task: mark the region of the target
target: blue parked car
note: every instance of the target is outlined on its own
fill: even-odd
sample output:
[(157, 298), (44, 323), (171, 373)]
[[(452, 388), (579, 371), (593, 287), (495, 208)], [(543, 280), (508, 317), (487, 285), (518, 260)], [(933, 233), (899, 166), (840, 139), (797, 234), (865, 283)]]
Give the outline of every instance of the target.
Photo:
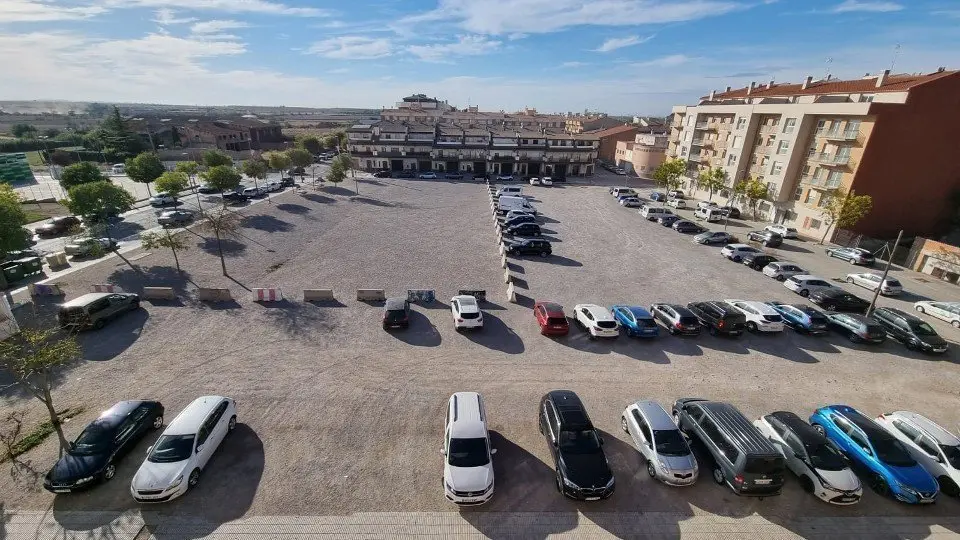
[(663, 193), (657, 192), (652, 192), (650, 196), (651, 201), (656, 201), (658, 202), (667, 200), (667, 196)]
[(828, 332), (829, 321), (825, 314), (814, 308), (803, 304), (788, 304), (777, 301), (765, 302), (782, 316), (786, 325), (798, 332), (815, 335), (822, 335)]
[(646, 337), (650, 338), (659, 336), (659, 329), (652, 315), (645, 308), (633, 306), (616, 305), (611, 308), (612, 315), (626, 330), (628, 336)]
[(939, 486), (935, 478), (920, 465), (901, 442), (882, 427), (851, 407), (844, 405), (832, 405), (817, 409), (810, 418), (810, 423), (838, 447), (866, 476), (866, 483), (881, 496), (891, 495), (897, 500), (911, 504), (935, 502), (939, 491)]

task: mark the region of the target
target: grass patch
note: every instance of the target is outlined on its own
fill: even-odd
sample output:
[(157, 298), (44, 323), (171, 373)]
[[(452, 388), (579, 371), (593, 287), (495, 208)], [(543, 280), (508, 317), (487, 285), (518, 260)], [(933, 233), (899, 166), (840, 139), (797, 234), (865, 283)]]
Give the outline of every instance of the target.
[(23, 203), (21, 206), (27, 217), (26, 223), (32, 223), (52, 217), (69, 215), (69, 210), (58, 202), (45, 202), (43, 203)]
[(40, 212), (32, 211), (26, 211), (26, 219), (25, 223), (32, 223), (46, 219), (50, 217), (45, 214)]
[[(16, 457), (28, 451), (42, 443), (48, 436), (54, 433), (54, 427), (49, 420), (40, 424), (31, 431), (22, 437), (11, 449), (11, 453), (4, 457), (3, 461)], [(61, 423), (84, 412), (84, 407), (78, 407), (76, 408), (68, 408), (58, 413), (58, 417)]]
[(44, 164), (39, 152), (40, 151), (30, 151), (25, 153), (28, 164), (32, 167), (42, 167)]

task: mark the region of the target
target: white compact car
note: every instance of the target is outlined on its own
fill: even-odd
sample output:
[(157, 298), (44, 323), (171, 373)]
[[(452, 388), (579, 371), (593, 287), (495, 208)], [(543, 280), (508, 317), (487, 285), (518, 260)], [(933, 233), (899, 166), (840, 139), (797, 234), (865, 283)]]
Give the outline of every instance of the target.
[(574, 318), (576, 323), (582, 328), (589, 333), (590, 340), (599, 337), (609, 337), (614, 338), (619, 337), (620, 333), (619, 325), (609, 310), (605, 307), (593, 304), (579, 304), (574, 307)]
[(779, 234), (784, 238), (790, 238), (794, 239), (798, 238), (798, 232), (795, 228), (787, 227), (783, 225), (777, 224), (769, 225), (764, 228), (764, 230), (773, 232)]
[(714, 209), (718, 208), (718, 204), (714, 202), (710, 201), (699, 201), (697, 204), (697, 209), (709, 209), (713, 208)]
[(176, 203), (176, 197), (169, 193), (158, 193), (149, 199), (149, 204), (152, 206), (163, 206)]
[(681, 199), (669, 199), (666, 204), (671, 207), (679, 209), (682, 208), (686, 208), (686, 204), (685, 200)]
[(919, 301), (914, 304), (916, 310), (921, 313), (927, 313), (941, 320), (948, 322), (956, 328), (960, 328), (960, 302), (947, 302), (925, 301)]
[(810, 293), (823, 290), (830, 290), (838, 288), (822, 278), (812, 275), (795, 275), (788, 278), (783, 282), (785, 287), (803, 297), (808, 297)]
[(418, 175), (419, 180), (420, 179), (436, 179), (438, 178), (437, 174), (436, 174), (432, 172), (428, 172), (426, 173), (422, 173)]
[(539, 177), (531, 177), (529, 180), (529, 184), (532, 185), (540, 185), (541, 182)]
[(551, 177), (541, 177), (540, 180), (541, 185), (546, 186), (552, 186), (553, 182)]
[(637, 449), (642, 455), (647, 464), (647, 471), (650, 476), (668, 485), (683, 486), (695, 484), (698, 477), (698, 467), (696, 459), (689, 446), (670, 416), (658, 403), (651, 401), (638, 401), (626, 407), (621, 418), (621, 427), (632, 439)]
[(901, 283), (897, 280), (889, 277), (884, 280), (881, 275), (871, 273), (854, 273), (846, 275), (846, 282), (866, 288), (873, 291), (880, 289), (880, 294), (887, 296), (893, 296), (901, 294), (903, 291)]
[(755, 253), (760, 253), (760, 250), (746, 244), (728, 244), (721, 249), (720, 254), (725, 257), (735, 262), (741, 262), (744, 255)]
[(769, 305), (763, 302), (732, 299), (726, 299), (725, 302), (732, 305), (746, 316), (746, 328), (752, 332), (782, 332), (784, 328), (783, 317)]
[(788, 278), (797, 275), (807, 275), (808, 271), (792, 263), (780, 261), (770, 263), (762, 269), (762, 273), (767, 276), (782, 282)]
[(451, 309), (456, 330), (468, 328), (483, 328), (483, 317), (475, 296), (465, 295), (451, 297)]
[(491, 448), (487, 425), (487, 420), (482, 397), (477, 392), (456, 392), (449, 398), (444, 433), (444, 445), (440, 452), (445, 456), (443, 474), (444, 494), (447, 499), (459, 505), (478, 505), (489, 501), (494, 491), (494, 470), (491, 456), (496, 453), (496, 448)]
[(233, 399), (220, 396), (205, 396), (196, 399), (178, 414), (147, 452), (147, 457), (134, 476), (130, 488), (133, 498), (139, 502), (157, 503), (164, 502), (177, 498), (199, 482), (201, 472), (228, 433), (234, 430), (237, 420), (235, 403)]
[(881, 415), (875, 420), (905, 445), (911, 454), (938, 482), (942, 492), (953, 497), (960, 496), (960, 443), (960, 438), (922, 415), (907, 411), (898, 411)]
[(859, 502), (862, 495), (862, 486), (859, 480), (839, 451), (818, 431), (794, 413), (779, 411), (759, 418), (753, 422), (758, 429), (783, 455), (787, 466), (800, 479), (800, 483), (805, 491), (814, 493), (818, 498), (832, 504), (849, 505)]

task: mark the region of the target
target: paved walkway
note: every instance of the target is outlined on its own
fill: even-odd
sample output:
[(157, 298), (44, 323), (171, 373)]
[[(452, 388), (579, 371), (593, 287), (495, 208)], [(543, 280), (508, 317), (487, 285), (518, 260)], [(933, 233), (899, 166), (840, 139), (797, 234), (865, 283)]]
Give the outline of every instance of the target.
[(960, 538), (960, 518), (899, 517), (895, 518), (862, 517), (804, 518), (776, 523), (758, 515), (736, 518), (708, 515), (693, 516), (668, 513), (511, 513), (466, 511), (459, 512), (399, 513), (358, 513), (347, 516), (259, 516), (218, 524), (146, 511), (132, 511), (122, 514), (98, 512), (68, 512), (58, 513), (24, 512), (4, 513), (0, 522), (0, 540), (93, 539), (129, 540), (232, 539), (300, 539), (315, 538), (380, 539), (411, 538), (580, 538), (788, 539), (799, 538), (874, 539)]

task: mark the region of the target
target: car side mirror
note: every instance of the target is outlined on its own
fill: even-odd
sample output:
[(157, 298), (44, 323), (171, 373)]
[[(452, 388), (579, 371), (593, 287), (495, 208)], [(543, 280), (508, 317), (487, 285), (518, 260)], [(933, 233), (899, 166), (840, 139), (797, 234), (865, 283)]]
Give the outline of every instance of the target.
[(604, 446), (605, 442), (603, 437), (598, 435), (599, 444)]
[(150, 454), (153, 448), (152, 444), (150, 447), (148, 447), (145, 453), (148, 455)]
[(490, 452), (491, 454), (492, 455), (497, 453), (497, 449), (496, 448), (492, 448)]
[(202, 444), (197, 446), (195, 452), (198, 453), (202, 450), (204, 445), (203, 446)]

